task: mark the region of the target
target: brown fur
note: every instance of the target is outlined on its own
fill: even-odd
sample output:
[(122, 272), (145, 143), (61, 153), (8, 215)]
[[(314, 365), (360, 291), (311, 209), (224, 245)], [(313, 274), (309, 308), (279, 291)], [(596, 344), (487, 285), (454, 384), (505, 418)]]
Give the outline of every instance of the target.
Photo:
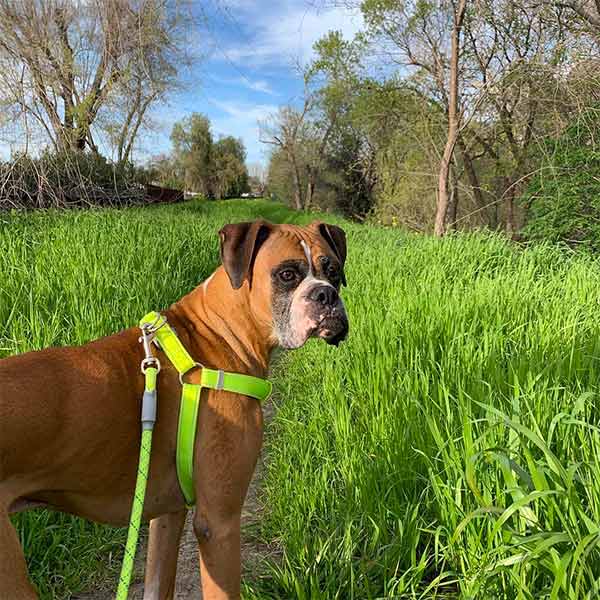
[[(0, 360), (0, 599), (29, 600), (37, 597), (28, 579), (23, 553), (8, 517), (10, 511), (35, 502), (99, 522), (122, 526), (128, 523), (140, 444), (140, 402), (144, 385), (140, 365), (143, 354), (137, 326), (79, 347), (53, 348)], [(262, 442), (262, 410), (257, 400), (234, 394), (203, 389), (195, 453), (195, 483), (197, 502), (193, 523), (200, 550), (202, 585), (205, 600), (240, 598), (240, 514)], [(283, 258), (303, 258), (298, 241), (303, 238), (313, 249), (313, 255), (330, 251), (329, 243), (320, 235), (318, 227), (270, 226), (271, 231), (251, 267), (252, 286), (247, 279), (235, 290), (222, 266), (204, 283), (164, 312), (192, 357), (205, 366), (266, 377), (271, 354), (276, 342), (272, 335), (270, 271)], [(184, 503), (175, 471), (176, 432), (181, 389), (178, 375), (164, 354), (157, 352), (163, 366), (158, 383), (158, 412), (143, 519), (151, 522), (144, 598), (172, 598), (174, 587), (178, 546), (185, 516)], [(189, 380), (198, 383), (199, 371), (190, 373)]]

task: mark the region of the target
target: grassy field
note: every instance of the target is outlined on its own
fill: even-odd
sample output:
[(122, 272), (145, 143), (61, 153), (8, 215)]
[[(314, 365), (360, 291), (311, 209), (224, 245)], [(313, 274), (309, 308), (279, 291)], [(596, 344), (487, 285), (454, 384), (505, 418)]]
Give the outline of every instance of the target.
[[(262, 497), (266, 517), (255, 536), (281, 544), (284, 557), (268, 567), (264, 575), (246, 584), (246, 598), (351, 599), (387, 598), (575, 599), (596, 597), (600, 582), (600, 497), (598, 389), (600, 266), (592, 259), (541, 246), (522, 250), (495, 236), (461, 235), (439, 241), (366, 226), (348, 225), (349, 253), (345, 297), (351, 321), (350, 339), (336, 350), (316, 341), (279, 359), (275, 372), (278, 410), (268, 432), (266, 473)], [(133, 324), (148, 309), (166, 306), (204, 278), (218, 264), (217, 229), (225, 222), (251, 219), (260, 214), (274, 221), (311, 220), (311, 216), (294, 214), (279, 206), (260, 202), (227, 202), (99, 212), (0, 216), (0, 356), (50, 345), (80, 343)], [(41, 511), (16, 519), (35, 582), (46, 597), (64, 597), (89, 585), (117, 560), (124, 533)]]
[[(198, 203), (137, 209), (55, 213), (0, 214), (0, 357), (54, 345), (79, 344), (133, 325), (150, 309), (165, 307), (186, 293), (211, 273), (218, 264), (218, 229), (227, 222), (254, 219), (259, 213), (275, 221), (308, 218), (293, 214), (279, 205), (247, 201), (236, 203), (202, 204)], [(32, 577), (43, 598), (64, 598), (79, 590), (92, 586), (110, 570), (119, 570), (124, 531), (99, 526), (68, 516), (41, 511), (31, 511), (14, 518), (27, 555)]]

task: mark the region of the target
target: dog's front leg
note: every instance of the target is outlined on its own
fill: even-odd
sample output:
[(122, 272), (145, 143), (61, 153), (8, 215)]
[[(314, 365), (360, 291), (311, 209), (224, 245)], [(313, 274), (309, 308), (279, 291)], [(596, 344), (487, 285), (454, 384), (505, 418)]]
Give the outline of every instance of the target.
[(226, 516), (215, 513), (206, 513), (198, 506), (194, 519), (194, 530), (199, 544), (203, 600), (239, 600), (240, 594), (241, 557), (240, 542), (240, 533), (241, 513)]
[[(195, 464), (194, 479), (196, 495), (196, 507), (193, 524), (199, 547), (203, 600), (239, 600), (241, 568), (240, 530), (242, 508), (256, 464), (262, 442), (262, 409), (258, 402), (231, 394), (222, 393), (202, 403), (199, 421), (198, 445)], [(215, 404), (210, 406), (214, 398)]]
[(0, 598), (14, 600), (34, 600), (38, 598), (37, 594), (29, 581), (25, 559), (16, 532), (9, 519), (8, 512), (0, 507)]
[(144, 600), (171, 600), (174, 596), (179, 545), (182, 531), (187, 512), (185, 509), (178, 512), (166, 514), (151, 520), (150, 524), (144, 590)]

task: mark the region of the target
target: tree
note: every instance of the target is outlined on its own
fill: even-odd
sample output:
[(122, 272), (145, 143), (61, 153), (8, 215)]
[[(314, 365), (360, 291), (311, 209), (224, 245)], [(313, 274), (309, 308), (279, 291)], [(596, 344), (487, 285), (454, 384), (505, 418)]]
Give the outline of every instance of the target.
[(225, 198), (238, 197), (248, 189), (248, 173), (245, 165), (246, 151), (243, 143), (241, 139), (237, 139), (231, 136), (220, 138), (213, 146), (213, 150), (212, 154), (214, 163), (213, 168), (214, 177), (213, 184), (214, 194), (217, 199)]
[(294, 197), (294, 179), (291, 166), (284, 150), (276, 146), (271, 153), (269, 160), (266, 187), (268, 193), (283, 202), (288, 202)]
[(171, 137), (173, 149), (170, 157), (161, 157), (154, 161), (153, 170), (159, 181), (201, 194), (208, 198), (223, 198), (236, 197), (248, 190), (248, 174), (245, 163), (246, 151), (242, 140), (229, 136), (222, 137), (214, 143), (209, 120), (206, 116), (193, 112), (189, 117), (184, 118), (173, 126)]
[(94, 131), (103, 121), (110, 124), (108, 136), (116, 142), (118, 160), (129, 160), (134, 139), (145, 121), (149, 107), (172, 89), (178, 70), (186, 55), (184, 29), (188, 21), (184, 20), (180, 7), (167, 0), (146, 0), (141, 3), (131, 0), (100, 0), (93, 2), (76, 3), (68, 0), (0, 0), (0, 104), (19, 118), (28, 138), (33, 127), (42, 130), (56, 150), (82, 150), (86, 148), (98, 152)]
[(192, 191), (200, 193), (207, 197), (213, 197), (213, 140), (210, 122), (207, 117), (198, 113), (194, 113), (174, 124), (170, 137), (173, 147), (173, 156), (178, 176), (184, 183), (185, 187)]
[[(450, 174), (450, 168), (456, 144), (459, 136), (462, 117), (460, 107), (459, 84), (459, 61), (461, 49), (461, 35), (464, 21), (466, 6), (466, 0), (460, 0), (452, 3), (452, 16), (451, 43), (449, 69), (449, 83), (447, 113), (448, 121), (448, 135), (441, 161), (438, 179), (438, 200), (434, 228), (435, 235), (443, 236), (446, 230), (449, 195), (448, 187)], [(453, 213), (456, 214), (456, 206)]]
[(296, 210), (303, 210), (305, 206), (305, 196), (302, 183), (303, 179), (302, 175), (303, 165), (302, 153), (304, 144), (308, 138), (308, 115), (313, 101), (311, 97), (306, 97), (303, 104), (302, 108), (298, 110), (291, 106), (282, 106), (278, 112), (259, 124), (260, 128), (260, 142), (275, 146), (281, 150), (289, 164), (293, 180), (293, 204)]
[(264, 193), (267, 183), (268, 171), (262, 163), (252, 163), (248, 165), (248, 178), (249, 185), (254, 192), (262, 196)]
[(537, 139), (565, 120), (556, 118), (571, 93), (557, 93), (563, 86), (565, 75), (576, 60), (576, 48), (585, 48), (578, 31), (564, 17), (565, 9), (557, 9), (554, 3), (525, 3), (512, 0), (466, 2), (459, 0), (396, 2), (392, 0), (364, 0), (361, 4), (370, 43), (388, 60), (388, 67), (398, 66), (401, 70), (400, 78), (417, 92), (429, 106), (437, 106), (445, 117), (447, 133), (443, 152), (439, 161), (435, 232), (440, 236), (457, 219), (459, 191), (462, 199), (473, 196), (476, 211), (495, 227), (498, 222), (498, 203), (504, 202), (505, 228), (511, 236), (518, 226), (514, 200), (533, 165), (530, 159)]
[(575, 13), (597, 33), (600, 33), (600, 2), (597, 0), (560, 0), (555, 2), (556, 6), (569, 8)]
[(370, 38), (379, 39), (392, 48), (389, 53), (392, 62), (408, 69), (414, 86), (425, 98), (434, 100), (439, 103), (447, 119), (447, 136), (445, 146), (439, 162), (436, 214), (434, 228), (435, 235), (442, 236), (446, 231), (449, 200), (449, 178), (454, 152), (466, 112), (464, 86), (460, 83), (465, 70), (462, 55), (463, 28), (467, 7), (466, 0), (446, 0), (435, 2), (417, 0), (399, 3), (389, 0), (366, 0), (362, 4), (362, 11), (369, 28)]
[[(472, 171), (470, 178), (474, 185), (475, 178), (470, 151), (479, 144), (481, 151), (480, 156), (488, 156), (493, 159), (499, 183), (496, 193), (505, 206), (505, 229), (510, 236), (515, 235), (518, 227), (514, 201), (538, 161), (537, 150), (545, 135), (557, 135), (570, 119), (573, 107), (569, 98), (573, 98), (565, 76), (574, 60), (569, 47), (571, 29), (563, 10), (554, 8), (551, 3), (533, 5), (526, 10), (518, 3), (507, 0), (498, 2), (483, 0), (477, 4), (477, 17), (468, 22), (467, 33), (472, 69), (486, 89), (486, 94), (481, 106), (477, 126), (463, 133), (460, 142), (465, 162)], [(484, 116), (488, 119), (486, 130), (482, 127)]]
[[(297, 209), (336, 207), (354, 215), (366, 213), (365, 208), (371, 203), (363, 202), (370, 186), (365, 184), (373, 156), (369, 149), (367, 140), (355, 126), (352, 114), (353, 102), (358, 93), (358, 80), (355, 72), (360, 68), (356, 46), (344, 40), (339, 32), (333, 31), (315, 44), (316, 59), (305, 68), (303, 75), (305, 86), (302, 108), (284, 107), (266, 123), (261, 124), (261, 141), (276, 146), (281, 152), (275, 151), (272, 155), (272, 166), (291, 177), (293, 204)], [(283, 159), (288, 161), (289, 168), (283, 169)], [(270, 169), (270, 180), (273, 180), (273, 169)]]

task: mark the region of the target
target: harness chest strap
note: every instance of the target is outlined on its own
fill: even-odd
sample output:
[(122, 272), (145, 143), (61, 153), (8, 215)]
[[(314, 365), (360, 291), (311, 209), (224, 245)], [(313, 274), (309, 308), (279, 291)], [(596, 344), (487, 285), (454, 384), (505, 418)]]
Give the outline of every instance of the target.
[[(150, 312), (140, 320), (140, 326), (151, 326), (155, 337), (163, 351), (179, 373), (182, 388), (177, 437), (176, 462), (178, 480), (187, 505), (192, 506), (195, 502), (195, 494), (193, 482), (193, 460), (201, 389), (206, 388), (230, 392), (255, 398), (262, 402), (268, 398), (272, 390), (272, 384), (267, 380), (247, 375), (206, 368), (193, 360), (164, 316), (157, 312)], [(186, 373), (197, 367), (201, 368), (201, 384), (184, 383), (183, 377)]]

